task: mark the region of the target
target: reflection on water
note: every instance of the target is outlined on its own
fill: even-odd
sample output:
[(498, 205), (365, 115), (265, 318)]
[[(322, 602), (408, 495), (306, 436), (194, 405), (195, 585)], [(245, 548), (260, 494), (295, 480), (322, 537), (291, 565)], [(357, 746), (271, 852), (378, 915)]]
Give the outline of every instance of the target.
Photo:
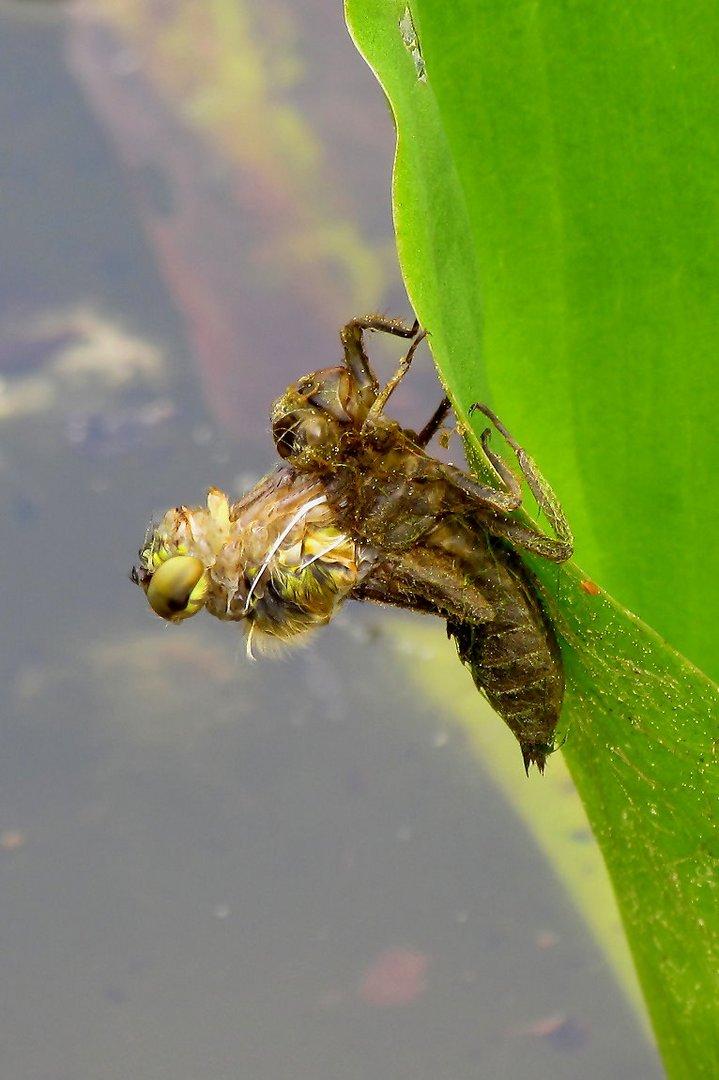
[[(404, 620), (352, 605), (305, 649), (278, 661), (247, 662), (234, 629), (200, 619), (182, 628), (162, 626), (126, 578), (150, 510), (199, 497), (210, 482), (231, 489), (266, 470), (272, 459), (269, 437), (231, 445), (199, 398), (192, 350), (125, 192), (124, 179), (63, 64), (62, 27), (52, 20), (0, 19), (0, 119), (4, 120), (2, 249), (17, 256), (0, 270), (3, 553), (3, 715), (0, 766), (0, 928), (4, 971), (0, 992), (3, 1075), (18, 1080), (106, 1080), (153, 1077), (273, 1080), (427, 1080), (487, 1077), (659, 1077), (661, 1073), (608, 973), (538, 855), (446, 719), (423, 706), (400, 661)], [(418, 661), (443, 681), (448, 647), (440, 624)], [(367, 110), (381, 110), (376, 90), (366, 75)], [(437, 390), (418, 376), (429, 412)], [(360, 65), (347, 44), (343, 64)]]

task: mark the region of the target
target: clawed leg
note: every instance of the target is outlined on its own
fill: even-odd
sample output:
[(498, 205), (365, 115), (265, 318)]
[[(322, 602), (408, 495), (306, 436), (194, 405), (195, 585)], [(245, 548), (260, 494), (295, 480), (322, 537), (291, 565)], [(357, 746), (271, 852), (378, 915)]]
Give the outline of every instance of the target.
[[(474, 403), (468, 412), (480, 411), (489, 419), (516, 455), (520, 469), (541, 510), (543, 510), (556, 537), (552, 538), (510, 519), (504, 523), (502, 535), (528, 550), (537, 552), (547, 558), (559, 562), (569, 559), (573, 552), (573, 537), (556, 495), (526, 451), (522, 448), (495, 414), (484, 404)], [(486, 429), (481, 436), (482, 446), (492, 467), (512, 492), (519, 489), (516, 478), (506, 465), (489, 447), (490, 429)]]
[(493, 515), (488, 514), (477, 514), (478, 520), (483, 519), (488, 532), (495, 536), (508, 541), (515, 546), (540, 556), (549, 561), (560, 563), (568, 560), (572, 556), (573, 548), (571, 540), (556, 539), (513, 517), (503, 514)]
[(458, 469), (447, 465), (447, 469), (451, 471), (454, 484), (468, 496), (484, 505), (488, 512), (509, 513), (519, 508), (522, 501), (521, 487), (517, 479), (508, 467), (489, 448), (483, 435), (482, 444), (493, 472), (502, 487), (498, 488), (488, 486)]
[(351, 319), (340, 332), (340, 336), (346, 365), (360, 389), (371, 388), (373, 401), (379, 390), (379, 384), (364, 347), (364, 331), (373, 330), (408, 339), (414, 338), (420, 329), (416, 319), (412, 326), (407, 326), (399, 320), (387, 318), (379, 315), (368, 315)]
[(426, 336), (426, 330), (419, 331), (415, 329), (415, 337), (405, 357), (403, 357), (396, 372), (377, 395), (370, 409), (365, 423), (371, 425), (383, 412), (389, 398), (405, 376), (410, 367), (417, 348)]
[[(410, 328), (395, 320), (387, 320), (373, 315), (353, 320), (344, 327), (341, 333), (346, 363), (361, 386), (372, 385), (375, 397), (370, 411), (373, 419), (383, 410), (390, 396), (407, 373), (418, 345), (427, 336), (425, 331), (420, 332), (417, 319)], [(364, 349), (363, 334), (367, 328), (387, 332), (404, 338), (415, 337), (407, 354), (400, 363), (398, 369), (383, 390), (379, 392), (379, 384)], [(449, 398), (445, 396), (426, 425), (413, 439), (420, 448), (426, 447), (440, 428), (452, 408)]]
[(440, 428), (447, 416), (451, 408), (451, 404), (449, 398), (445, 396), (442, 400), (432, 416), (419, 433), (414, 436), (414, 441), (420, 448), (424, 449), (429, 443)]

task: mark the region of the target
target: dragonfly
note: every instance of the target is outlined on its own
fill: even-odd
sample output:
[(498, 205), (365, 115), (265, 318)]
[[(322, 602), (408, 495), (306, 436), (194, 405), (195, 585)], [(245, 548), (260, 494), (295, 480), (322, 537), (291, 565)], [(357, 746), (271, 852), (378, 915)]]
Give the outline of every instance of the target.
[[(526, 772), (533, 763), (543, 773), (561, 711), (565, 681), (560, 649), (536, 579), (519, 554), (525, 550), (555, 563), (567, 561), (574, 551), (571, 531), (556, 496), (528, 454), (486, 404), (471, 407), (491, 422), (479, 438), (489, 479), (486, 483), (427, 452), (451, 409), (446, 396), (419, 433), (401, 425), (387, 414), (386, 404), (407, 373), (426, 331), (383, 316), (369, 315), (350, 320), (341, 331), (342, 363), (303, 376), (271, 405), (273, 439), (282, 463), (243, 498), (232, 504), (218, 489), (211, 489), (205, 506), (173, 508), (148, 532), (132, 577), (144, 590), (155, 613), (177, 623), (205, 609), (216, 617), (245, 624), (248, 652), (290, 643), (331, 620), (346, 599), (365, 600), (441, 617), (477, 687), (518, 739)], [(367, 332), (381, 332), (410, 342), (392, 378), (382, 387), (365, 348)], [(523, 504), (521, 480), (490, 444), (493, 428), (514, 455), (520, 472), (552, 529), (551, 536), (516, 514)]]

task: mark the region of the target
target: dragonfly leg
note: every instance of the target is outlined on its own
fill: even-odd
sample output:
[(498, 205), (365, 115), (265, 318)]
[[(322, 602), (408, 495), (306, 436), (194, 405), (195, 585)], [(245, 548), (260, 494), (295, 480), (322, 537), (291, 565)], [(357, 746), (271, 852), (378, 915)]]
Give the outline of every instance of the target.
[[(570, 527), (553, 490), (527, 452), (517, 442), (508, 430), (487, 405), (475, 403), (468, 412), (480, 411), (488, 418), (515, 454), (521, 471), (540, 508), (544, 512), (557, 539), (546, 536), (538, 529), (534, 533), (541, 547), (528, 548), (557, 561), (563, 561), (571, 557), (573, 549), (573, 538)], [(515, 476), (494, 452), (490, 449), (488, 443), (491, 429), (486, 429), (481, 436), (482, 446), (493, 468), (506, 483), (508, 473), (511, 478), (508, 485), (513, 492), (517, 483)], [(531, 533), (531, 527), (524, 527)]]
[(361, 389), (370, 388), (375, 396), (379, 389), (379, 383), (364, 346), (364, 333), (369, 330), (373, 330), (408, 339), (415, 338), (420, 327), (416, 319), (411, 327), (398, 320), (378, 315), (367, 315), (351, 319), (340, 332), (345, 364)]
[(418, 434), (414, 435), (414, 442), (420, 447), (424, 449), (429, 443), (440, 428), (451, 409), (451, 404), (449, 398), (445, 396), (429, 420)]

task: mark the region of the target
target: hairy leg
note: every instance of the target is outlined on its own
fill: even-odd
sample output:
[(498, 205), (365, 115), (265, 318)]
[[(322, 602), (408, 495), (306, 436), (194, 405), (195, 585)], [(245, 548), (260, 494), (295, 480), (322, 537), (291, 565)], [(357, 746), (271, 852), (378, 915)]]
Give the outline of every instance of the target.
[(351, 319), (339, 333), (343, 349), (345, 363), (360, 388), (371, 388), (374, 395), (379, 391), (379, 384), (364, 346), (364, 333), (368, 330), (374, 330), (407, 339), (415, 338), (420, 326), (416, 320), (412, 326), (408, 326), (399, 320), (387, 318), (379, 315), (367, 315)]
[[(529, 455), (517, 442), (505, 426), (487, 406), (476, 402), (468, 411), (480, 411), (490, 420), (516, 455), (520, 469), (541, 510), (543, 510), (558, 540), (554, 540), (537, 531), (537, 536), (551, 543), (554, 556), (546, 554), (544, 550), (538, 552), (548, 558), (554, 557), (557, 561), (563, 561), (571, 557), (573, 549), (573, 538), (570, 527), (553, 490)], [(498, 465), (500, 459), (488, 448), (489, 428), (482, 434), (482, 445), (493, 467), (502, 474)], [(506, 465), (502, 464), (503, 469), (510, 473)]]

